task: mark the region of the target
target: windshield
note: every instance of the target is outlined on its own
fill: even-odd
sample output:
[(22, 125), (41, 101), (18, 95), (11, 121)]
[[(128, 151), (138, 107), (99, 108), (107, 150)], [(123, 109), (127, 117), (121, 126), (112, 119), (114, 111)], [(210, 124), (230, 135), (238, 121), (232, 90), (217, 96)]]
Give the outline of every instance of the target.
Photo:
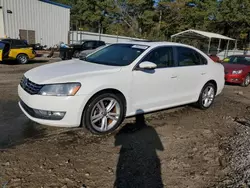
[(0, 40), (0, 50), (4, 49), (5, 45), (5, 43), (2, 43)]
[(230, 58), (229, 56), (229, 60), (228, 63), (231, 64), (239, 64), (250, 65), (250, 57), (244, 56), (231, 56)]
[(106, 65), (117, 66), (126, 66), (130, 64), (141, 54), (150, 46), (143, 45), (125, 44), (113, 44), (99, 50), (96, 52), (86, 57), (84, 60), (88, 62)]

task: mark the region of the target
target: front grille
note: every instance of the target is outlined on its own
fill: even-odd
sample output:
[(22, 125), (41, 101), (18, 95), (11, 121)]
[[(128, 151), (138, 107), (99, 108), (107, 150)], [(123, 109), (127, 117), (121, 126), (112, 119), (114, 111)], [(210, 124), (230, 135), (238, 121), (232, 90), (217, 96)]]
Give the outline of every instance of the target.
[(38, 94), (41, 89), (43, 86), (44, 85), (40, 85), (35, 83), (31, 81), (25, 77), (24, 76), (21, 80), (20, 84), (23, 89), (27, 92), (32, 95)]

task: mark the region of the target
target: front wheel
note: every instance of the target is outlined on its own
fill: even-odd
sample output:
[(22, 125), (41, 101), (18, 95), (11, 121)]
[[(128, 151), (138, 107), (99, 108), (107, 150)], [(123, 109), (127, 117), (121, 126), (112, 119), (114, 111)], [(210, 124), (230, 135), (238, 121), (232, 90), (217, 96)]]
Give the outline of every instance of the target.
[(16, 58), (17, 62), (20, 64), (26, 64), (28, 61), (28, 56), (24, 54), (19, 54)]
[(83, 122), (85, 127), (91, 132), (95, 134), (100, 134), (98, 135), (107, 134), (113, 132), (115, 129), (119, 127), (123, 120), (125, 115), (125, 110), (124, 106), (125, 106), (124, 102), (121, 98), (121, 97), (115, 94), (111, 93), (105, 93), (94, 97), (88, 104), (84, 113), (83, 118)]
[(242, 84), (241, 85), (241, 86), (246, 87), (250, 84), (250, 75), (248, 74), (245, 78)]
[(200, 94), (199, 99), (197, 103), (197, 104), (200, 109), (204, 109), (204, 110), (209, 108), (212, 104), (214, 102), (215, 96), (216, 93), (214, 84), (210, 83), (207, 83), (203, 88)]

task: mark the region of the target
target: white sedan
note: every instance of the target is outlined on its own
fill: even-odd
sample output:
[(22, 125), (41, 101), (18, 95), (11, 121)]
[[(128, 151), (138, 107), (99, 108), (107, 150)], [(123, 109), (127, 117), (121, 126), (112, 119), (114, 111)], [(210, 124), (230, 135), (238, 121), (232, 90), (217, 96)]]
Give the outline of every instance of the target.
[(85, 126), (91, 132), (97, 134), (103, 134), (112, 132), (120, 125), (125, 117), (132, 116), (139, 114), (168, 108), (191, 103), (195, 103), (202, 109), (206, 109), (211, 106), (216, 96), (221, 93), (224, 87), (224, 68), (221, 64), (215, 63), (205, 54), (199, 50), (191, 46), (176, 43), (162, 42), (126, 42), (109, 45), (89, 55), (84, 61), (77, 59), (49, 64), (32, 69), (25, 73), (18, 87), (18, 93), (20, 98), (19, 105), (28, 118), (41, 124), (63, 127), (77, 127), (81, 125)]

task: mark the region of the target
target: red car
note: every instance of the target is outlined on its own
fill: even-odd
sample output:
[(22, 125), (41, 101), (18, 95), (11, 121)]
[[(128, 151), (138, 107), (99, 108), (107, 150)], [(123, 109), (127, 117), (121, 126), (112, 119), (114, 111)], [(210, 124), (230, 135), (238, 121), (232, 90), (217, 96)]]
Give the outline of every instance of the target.
[(220, 62), (220, 60), (218, 56), (214, 55), (209, 55), (210, 58), (215, 62)]
[(223, 64), (225, 71), (225, 81), (228, 83), (240, 84), (245, 87), (249, 85), (250, 83), (250, 56), (248, 55), (234, 55), (227, 57), (227, 61), (223, 63)]

